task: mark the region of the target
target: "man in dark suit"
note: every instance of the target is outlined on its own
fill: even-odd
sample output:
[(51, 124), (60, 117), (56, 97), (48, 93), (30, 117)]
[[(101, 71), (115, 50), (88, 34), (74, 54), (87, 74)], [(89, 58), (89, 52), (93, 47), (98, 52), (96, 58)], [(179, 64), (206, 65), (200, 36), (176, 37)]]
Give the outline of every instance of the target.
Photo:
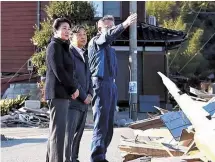
[(67, 117), (68, 118), (68, 122), (67, 129), (68, 134), (66, 134), (66, 145), (65, 156), (66, 162), (79, 162), (78, 157), (80, 141), (83, 134), (84, 129), (87, 115), (88, 108), (88, 104), (90, 104), (92, 98), (93, 92), (92, 84), (91, 80), (91, 76), (88, 63), (88, 59), (87, 54), (83, 48), (84, 48), (87, 42), (87, 37), (85, 29), (83, 26), (78, 25), (73, 28), (71, 32), (71, 36), (70, 40), (71, 42), (70, 49), (70, 53), (74, 60), (75, 70), (75, 75), (78, 81), (79, 87), (79, 97), (75, 100), (71, 100)]

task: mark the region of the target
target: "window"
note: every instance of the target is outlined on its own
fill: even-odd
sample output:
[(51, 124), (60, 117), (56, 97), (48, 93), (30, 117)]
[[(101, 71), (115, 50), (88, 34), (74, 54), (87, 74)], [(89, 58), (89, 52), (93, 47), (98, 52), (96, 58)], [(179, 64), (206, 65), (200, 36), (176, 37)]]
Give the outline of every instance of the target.
[(96, 14), (95, 12), (95, 17), (103, 17), (105, 15), (113, 15), (115, 17), (120, 17), (121, 15), (121, 5), (120, 1), (92, 1), (93, 4), (95, 8)]
[(95, 13), (94, 17), (103, 17), (103, 2), (101, 1), (92, 1), (93, 5), (95, 9)]

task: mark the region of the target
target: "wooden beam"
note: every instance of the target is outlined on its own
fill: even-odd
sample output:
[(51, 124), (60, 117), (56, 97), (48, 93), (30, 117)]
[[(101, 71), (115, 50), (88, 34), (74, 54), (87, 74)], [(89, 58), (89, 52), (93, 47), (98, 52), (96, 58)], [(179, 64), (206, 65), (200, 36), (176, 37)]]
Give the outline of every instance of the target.
[[(176, 156), (182, 156), (186, 150), (185, 149), (184, 147), (177, 146), (179, 147), (177, 149), (172, 146), (164, 144), (162, 145), (158, 143), (154, 142), (148, 142), (147, 144), (139, 142), (136, 142), (136, 143), (123, 140), (122, 139), (120, 146), (119, 144), (119, 149), (124, 152), (130, 153), (143, 156), (161, 157), (168, 157), (170, 156), (166, 149), (168, 149), (171, 154), (171, 155)], [(164, 147), (165, 145), (165, 149)]]
[(142, 130), (134, 130), (134, 135), (137, 136), (135, 135), (146, 137), (159, 137), (168, 138), (172, 138), (172, 136), (168, 129), (162, 129), (156, 128), (154, 129), (148, 129), (144, 131)]
[(129, 128), (135, 129), (146, 130), (152, 128), (159, 128), (164, 126), (164, 125), (160, 117), (161, 116), (156, 116), (158, 117), (155, 117), (151, 119), (147, 119), (136, 122), (129, 125)]
[(154, 106), (155, 108), (161, 112), (161, 114), (169, 113), (167, 112), (169, 111), (156, 106)]
[(180, 139), (179, 145), (184, 146), (190, 147), (191, 143), (192, 144), (194, 140), (194, 133), (192, 132), (188, 132), (188, 131), (184, 129), (183, 131), (182, 129), (182, 133)]
[(145, 157), (138, 157), (134, 159), (129, 160), (129, 162), (151, 162), (151, 159), (153, 158), (149, 157), (143, 156)]
[(141, 155), (139, 155), (125, 152), (121, 152), (121, 155), (123, 159), (123, 162), (127, 162), (132, 160), (137, 159), (143, 156)]
[(175, 157), (161, 158), (153, 158), (152, 157), (151, 162), (202, 162), (202, 160), (198, 157), (185, 157), (181, 156), (183, 157)]

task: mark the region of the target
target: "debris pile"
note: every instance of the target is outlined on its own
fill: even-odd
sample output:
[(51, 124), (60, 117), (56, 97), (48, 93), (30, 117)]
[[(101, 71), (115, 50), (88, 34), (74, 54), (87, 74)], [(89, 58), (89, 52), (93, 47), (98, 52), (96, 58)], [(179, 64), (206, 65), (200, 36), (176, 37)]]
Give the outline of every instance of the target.
[(180, 107), (179, 111), (168, 111), (158, 107), (154, 107), (160, 111), (160, 115), (130, 124), (129, 127), (134, 130), (135, 139), (129, 139), (123, 136), (121, 138), (121, 144), (118, 146), (125, 161), (135, 162), (172, 162), (184, 162), (193, 161), (197, 162), (202, 161), (215, 161), (215, 96), (201, 92), (193, 88), (190, 89), (192, 93), (196, 93), (194, 94), (200, 98), (188, 96), (186, 93), (181, 92), (174, 83), (161, 73), (159, 72), (163, 82)]
[(1, 116), (1, 126), (4, 127), (22, 126), (35, 127), (40, 127), (45, 128), (43, 127), (48, 127), (49, 123), (49, 113), (48, 108), (34, 109), (26, 107), (23, 107), (19, 109), (18, 110), (13, 108), (12, 109), (8, 114), (8, 115)]

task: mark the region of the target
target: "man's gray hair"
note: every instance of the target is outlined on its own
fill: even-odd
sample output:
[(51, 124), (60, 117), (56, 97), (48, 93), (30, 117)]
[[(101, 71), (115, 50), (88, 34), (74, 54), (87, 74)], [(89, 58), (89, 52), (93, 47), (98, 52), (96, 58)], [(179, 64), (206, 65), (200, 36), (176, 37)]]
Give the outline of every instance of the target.
[(105, 15), (102, 19), (102, 21), (109, 20), (114, 21), (114, 17), (111, 15)]

